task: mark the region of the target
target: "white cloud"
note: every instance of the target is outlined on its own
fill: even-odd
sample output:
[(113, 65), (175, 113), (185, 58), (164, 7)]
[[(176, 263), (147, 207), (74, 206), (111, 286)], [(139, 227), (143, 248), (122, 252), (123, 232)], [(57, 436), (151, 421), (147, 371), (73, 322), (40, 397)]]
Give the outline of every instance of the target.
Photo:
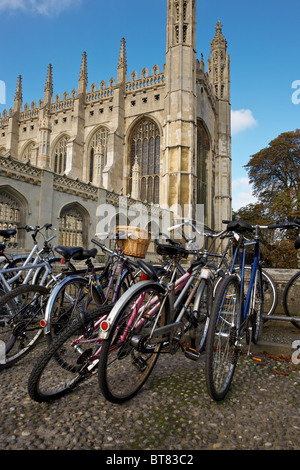
[(56, 15), (69, 8), (74, 6), (83, 0), (0, 0), (0, 11), (6, 10), (15, 11), (19, 10), (25, 12), (32, 14), (40, 14), (46, 16), (52, 16)]
[(242, 177), (236, 179), (232, 181), (232, 206), (235, 211), (251, 203), (257, 202), (257, 200), (253, 194), (253, 188), (249, 182), (248, 178)]
[(232, 134), (236, 134), (245, 130), (249, 128), (254, 128), (257, 124), (257, 122), (253, 116), (252, 111), (248, 109), (240, 109), (242, 110), (231, 111), (231, 122)]

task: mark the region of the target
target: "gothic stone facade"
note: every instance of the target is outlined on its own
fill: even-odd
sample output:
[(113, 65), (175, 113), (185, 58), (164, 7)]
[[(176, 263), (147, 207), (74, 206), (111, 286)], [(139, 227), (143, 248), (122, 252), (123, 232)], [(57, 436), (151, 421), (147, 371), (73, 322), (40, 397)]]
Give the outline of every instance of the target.
[[(231, 215), (231, 140), (230, 117), (230, 63), (221, 23), (217, 23), (211, 45), (211, 54), (205, 67), (202, 55), (199, 61), (196, 54), (196, 0), (167, 0), (167, 44), (165, 62), (162, 71), (157, 64), (150, 70), (144, 68), (139, 74), (135, 70), (128, 77), (125, 39), (121, 40), (117, 76), (106, 83), (88, 85), (87, 54), (83, 53), (77, 90), (54, 95), (52, 65), (48, 67), (43, 99), (27, 104), (22, 103), (22, 78), (18, 78), (13, 109), (4, 110), (0, 119), (0, 227), (22, 224), (39, 225), (49, 222), (60, 229), (60, 242), (67, 244), (89, 243), (97, 228), (97, 208), (104, 203), (118, 204), (118, 195), (128, 196), (131, 205), (140, 200), (148, 212), (154, 209), (159, 218), (164, 217), (164, 209), (171, 211), (175, 219), (181, 216), (196, 218), (195, 209), (197, 204), (204, 204), (205, 224), (216, 231), (222, 227), (222, 219), (229, 219)], [(24, 247), (28, 243), (19, 238)]]

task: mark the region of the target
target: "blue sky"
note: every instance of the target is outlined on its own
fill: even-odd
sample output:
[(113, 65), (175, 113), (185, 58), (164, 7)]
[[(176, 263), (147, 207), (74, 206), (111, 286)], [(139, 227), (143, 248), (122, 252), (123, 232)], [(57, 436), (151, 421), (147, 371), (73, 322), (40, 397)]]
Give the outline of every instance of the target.
[[(121, 38), (125, 36), (129, 76), (135, 69), (139, 75), (144, 66), (151, 70), (156, 63), (162, 69), (165, 60), (167, 0), (71, 0), (0, 0), (1, 49), (0, 80), (5, 83), (5, 104), (0, 92), (0, 112), (13, 106), (13, 101), (18, 75), (22, 74), (23, 90), (23, 104), (39, 100), (43, 96), (48, 64), (53, 65), (54, 95), (77, 88), (82, 52), (87, 51), (89, 87), (94, 81), (98, 86), (101, 81), (117, 77), (117, 67)], [(205, 64), (210, 53), (210, 43), (214, 36), (216, 23), (219, 19), (223, 25), (223, 33), (227, 40), (231, 65), (232, 144), (233, 209), (237, 209), (253, 200), (248, 182), (248, 175), (244, 168), (250, 156), (268, 145), (270, 141), (283, 132), (294, 130), (300, 126), (300, 107), (297, 103), (300, 97), (300, 81), (299, 58), (300, 53), (299, 22), (300, 5), (299, 0), (253, 0), (249, 2), (238, 0), (197, 0), (197, 52), (198, 58), (203, 52)]]

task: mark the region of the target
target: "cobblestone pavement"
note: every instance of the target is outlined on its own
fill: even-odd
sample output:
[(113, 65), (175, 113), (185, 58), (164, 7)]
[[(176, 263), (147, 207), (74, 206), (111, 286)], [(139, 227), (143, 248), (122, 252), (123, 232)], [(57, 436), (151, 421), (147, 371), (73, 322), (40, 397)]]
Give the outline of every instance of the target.
[(230, 392), (225, 401), (216, 404), (207, 394), (205, 383), (205, 361), (204, 356), (197, 362), (190, 361), (181, 353), (161, 356), (150, 378), (139, 394), (129, 402), (122, 405), (115, 405), (105, 401), (98, 388), (97, 374), (66, 397), (48, 404), (39, 404), (31, 400), (27, 393), (27, 381), (37, 354), (37, 350), (12, 368), (0, 372), (1, 418), (0, 450), (149, 450), (189, 451), (202, 450), (300, 450), (299, 386), (300, 382), (299, 365), (292, 362), (288, 356), (286, 360), (277, 356), (266, 356), (266, 361), (260, 365), (245, 356), (239, 361)]

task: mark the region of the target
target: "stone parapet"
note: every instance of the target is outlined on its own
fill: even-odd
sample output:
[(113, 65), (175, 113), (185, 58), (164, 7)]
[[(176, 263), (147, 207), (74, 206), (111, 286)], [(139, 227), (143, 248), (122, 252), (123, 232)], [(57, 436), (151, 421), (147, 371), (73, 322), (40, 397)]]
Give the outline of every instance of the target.
[(298, 272), (298, 270), (296, 269), (282, 269), (266, 268), (265, 270), (270, 274), (276, 283), (276, 284), (278, 291), (278, 302), (275, 314), (280, 315), (284, 314), (283, 303), (283, 293), (286, 285), (289, 280), (292, 276)]

